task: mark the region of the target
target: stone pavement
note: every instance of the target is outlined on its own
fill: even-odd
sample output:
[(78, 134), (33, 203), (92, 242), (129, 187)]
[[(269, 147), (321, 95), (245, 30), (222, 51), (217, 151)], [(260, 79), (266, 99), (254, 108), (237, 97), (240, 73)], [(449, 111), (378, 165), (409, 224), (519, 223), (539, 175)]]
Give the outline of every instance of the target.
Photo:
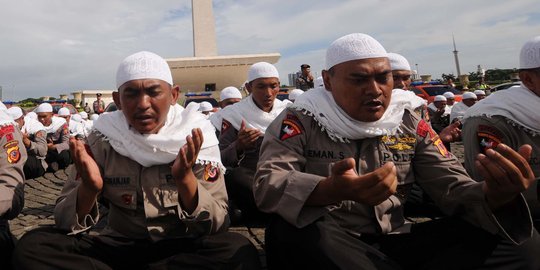
[[(10, 221), (11, 232), (18, 238), (28, 231), (43, 226), (50, 226), (54, 225), (54, 221), (53, 212), (56, 200), (62, 188), (67, 176), (63, 170), (53, 173), (47, 173), (43, 176), (38, 178), (26, 180), (25, 185), (25, 205), (18, 217)], [(231, 227), (230, 231), (239, 233), (250, 239), (260, 252), (262, 264), (266, 267), (266, 262), (264, 258), (264, 228), (251, 226), (247, 227)], [(452, 151), (463, 163), (463, 145), (460, 143), (452, 144)], [(420, 222), (426, 220), (422, 218), (417, 218), (411, 221)]]

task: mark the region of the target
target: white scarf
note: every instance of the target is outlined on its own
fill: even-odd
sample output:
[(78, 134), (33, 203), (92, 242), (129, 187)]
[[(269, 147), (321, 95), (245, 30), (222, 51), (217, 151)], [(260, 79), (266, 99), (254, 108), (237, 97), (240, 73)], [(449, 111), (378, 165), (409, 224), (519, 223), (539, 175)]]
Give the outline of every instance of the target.
[(21, 130), (23, 133), (32, 134), (32, 135), (40, 131), (45, 131), (45, 127), (42, 124), (42, 123), (34, 119), (29, 117), (25, 117), (24, 119), (25, 123)]
[(364, 122), (353, 119), (337, 105), (331, 93), (322, 87), (317, 87), (299, 96), (290, 108), (301, 111), (312, 116), (333, 141), (347, 142), (353, 140), (368, 138), (384, 135), (394, 135), (401, 124), (405, 109), (413, 110), (425, 104), (425, 100), (418, 97), (411, 91), (406, 91), (399, 89), (393, 89), (390, 104), (381, 118), (374, 122)]
[(215, 130), (210, 122), (205, 119), (202, 114), (197, 111), (198, 107), (194, 102), (193, 106), (189, 105), (185, 109), (179, 105), (175, 105), (170, 107), (164, 126), (159, 130), (157, 134), (141, 134), (129, 126), (127, 121), (122, 111), (117, 111), (99, 116), (98, 120), (94, 121), (93, 128), (102, 134), (116, 152), (133, 160), (145, 167), (171, 163), (177, 157), (179, 150), (186, 142), (186, 136), (191, 134), (192, 128), (201, 128), (204, 140), (196, 162), (199, 164), (206, 164), (210, 163), (219, 166), (223, 171), (217, 139), (215, 135)]
[(502, 116), (514, 123), (536, 134), (540, 134), (540, 122), (538, 119), (538, 110), (540, 107), (540, 97), (534, 93), (522, 84), (519, 86), (513, 87), (503, 91), (497, 91), (473, 106), (466, 112), (464, 119), (477, 116), (485, 116), (489, 117), (497, 115)]
[(221, 114), (221, 112), (224, 110), (222, 109), (223, 110), (218, 110), (218, 111), (210, 115), (210, 117), (208, 118), (213, 125), (216, 129), (216, 130), (220, 131), (222, 127), (222, 122), (223, 118)]
[[(7, 114), (6, 110), (2, 110), (0, 107), (0, 126), (5, 126), (10, 124), (14, 124), (15, 123), (13, 119)], [(0, 102), (1, 106), (2, 105), (4, 104)]]
[[(450, 124), (456, 118), (461, 119), (465, 114), (465, 112), (471, 107), (469, 107), (462, 102), (460, 102), (453, 105), (450, 116)], [(475, 104), (473, 107), (476, 106)]]
[(242, 120), (246, 121), (246, 127), (251, 128), (255, 128), (264, 133), (270, 124), (287, 106), (288, 102), (284, 102), (276, 98), (271, 111), (267, 113), (262, 110), (255, 104), (251, 95), (234, 104), (226, 107), (220, 111), (222, 119), (228, 120), (236, 130), (240, 130)]
[[(442, 116), (444, 117), (445, 116), (449, 115), (451, 113), (451, 109), (447, 104), (445, 107), (445, 110)], [(433, 104), (435, 103), (430, 103), (428, 106), (428, 108), (431, 108), (434, 112), (438, 111), (438, 108)]]
[(51, 124), (49, 126), (45, 126), (44, 124), (44, 130), (48, 133), (46, 134), (51, 134), (55, 133), (66, 124), (66, 120), (63, 118), (54, 116), (53, 115)]

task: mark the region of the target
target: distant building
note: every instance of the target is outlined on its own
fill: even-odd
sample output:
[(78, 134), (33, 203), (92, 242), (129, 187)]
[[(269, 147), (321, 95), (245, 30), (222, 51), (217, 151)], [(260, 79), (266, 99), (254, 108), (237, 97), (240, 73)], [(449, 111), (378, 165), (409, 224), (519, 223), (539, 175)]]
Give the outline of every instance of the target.
[(299, 72), (295, 72), (297, 73), (292, 73), (288, 74), (289, 86), (295, 86), (296, 84), (296, 80), (299, 76)]

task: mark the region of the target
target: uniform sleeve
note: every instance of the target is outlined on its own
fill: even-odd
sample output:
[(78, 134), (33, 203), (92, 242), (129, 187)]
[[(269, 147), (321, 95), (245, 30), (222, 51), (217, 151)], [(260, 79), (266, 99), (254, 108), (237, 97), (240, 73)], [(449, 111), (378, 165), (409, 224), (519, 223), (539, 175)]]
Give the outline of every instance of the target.
[(26, 150), (22, 141), (22, 135), (17, 127), (10, 125), (0, 127), (0, 154), (0, 220), (7, 220), (15, 218), (20, 212), (24, 205), (24, 178), (23, 167), (27, 157)]
[(184, 211), (179, 211), (181, 221), (185, 223), (188, 229), (187, 234), (198, 234), (196, 235), (212, 234), (227, 230), (229, 225), (228, 210), (228, 198), (223, 174), (218, 166), (210, 164), (203, 165), (198, 163), (194, 168), (194, 173), (198, 180), (198, 201), (197, 208), (190, 214)]
[(221, 158), (223, 163), (225, 167), (237, 167), (242, 157), (238, 157), (236, 147), (236, 141), (238, 137), (238, 132), (227, 120), (223, 119), (222, 123), (222, 127), (219, 139), (219, 146), (221, 153)]
[[(269, 213), (277, 213), (291, 224), (297, 227), (304, 227), (329, 212), (334, 206), (320, 207), (305, 206), (305, 203), (319, 182), (326, 177), (303, 172), (306, 164), (306, 159), (303, 155), (303, 150), (307, 140), (306, 130), (303, 126), (309, 125), (310, 121), (303, 123), (299, 121), (299, 115), (295, 112), (287, 109), (280, 114), (267, 129), (264, 138), (261, 148), (257, 172), (256, 172), (253, 190), (256, 203), (260, 210)], [(297, 125), (291, 134), (281, 134), (283, 125)]]
[(28, 148), (28, 152), (36, 156), (41, 157), (46, 157), (47, 153), (47, 149), (46, 132), (44, 131), (39, 131), (34, 134), (34, 138), (30, 143), (30, 147)]
[(69, 132), (69, 128), (67, 124), (66, 124), (60, 129), (62, 130), (58, 132), (62, 132), (61, 135), (61, 139), (60, 143), (56, 144), (55, 144), (57, 152), (59, 153), (65, 150), (68, 150), (69, 148), (69, 140), (70, 136)]
[(482, 181), (482, 179), (474, 164), (477, 156), (480, 153), (485, 154), (485, 150), (495, 147), (500, 143), (504, 143), (508, 145), (512, 145), (514, 144), (508, 135), (507, 127), (503, 118), (495, 117), (491, 118), (477, 117), (473, 117), (466, 120), (463, 126), (462, 135), (464, 148), (465, 168), (474, 180)]
[[(90, 213), (81, 219), (82, 223), (79, 223), (79, 219), (76, 208), (78, 192), (78, 188), (81, 183), (81, 180), (74, 165), (72, 164), (65, 170), (68, 178), (56, 202), (54, 213), (55, 223), (58, 228), (68, 231), (71, 234), (77, 234), (88, 230), (99, 221), (99, 214), (97, 200), (94, 204)], [(95, 153), (96, 145), (96, 137), (94, 134), (88, 141), (91, 149)], [(99, 170), (103, 171), (101, 166)], [(97, 162), (99, 167), (99, 159)]]
[(445, 213), (452, 216), (458, 215), (493, 234), (497, 233), (503, 237), (507, 238), (515, 243), (519, 243), (531, 237), (532, 222), (526, 202), (521, 195), (505, 207), (498, 209), (496, 213), (492, 212), (487, 203), (482, 188), (482, 184), (472, 180), (454, 155), (447, 151), (437, 134), (422, 120), (417, 123), (417, 144), (414, 158), (412, 163), (415, 177), (418, 182), (441, 209)]

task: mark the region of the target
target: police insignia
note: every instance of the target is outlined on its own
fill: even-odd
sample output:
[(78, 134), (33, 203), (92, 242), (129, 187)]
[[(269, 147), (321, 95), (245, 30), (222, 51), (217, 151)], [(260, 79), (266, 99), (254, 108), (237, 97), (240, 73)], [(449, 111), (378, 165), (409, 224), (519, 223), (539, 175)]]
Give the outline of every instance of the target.
[(228, 121), (224, 120), (222, 120), (221, 133), (225, 132), (231, 125)]
[(66, 123), (63, 127), (63, 132), (64, 136), (65, 134), (69, 134), (69, 128), (67, 124)]
[(4, 137), (5, 135), (9, 135), (13, 133), (14, 131), (14, 126), (12, 125), (6, 125), (8, 126), (4, 126), (0, 128), (0, 138)]
[(6, 149), (7, 157), (8, 162), (12, 164), (16, 163), (20, 160), (21, 156), (20, 149), (19, 151), (19, 146), (17, 141), (12, 141), (12, 142), (5, 144), (4, 147)]
[(502, 137), (503, 139), (502, 133), (497, 129), (491, 126), (484, 125), (478, 125), (477, 136), (480, 149), (481, 152), (485, 154), (486, 150), (494, 148), (499, 144), (502, 142)]
[(432, 138), (433, 144), (437, 149), (442, 156), (447, 158), (450, 157), (450, 154), (448, 150), (447, 150), (439, 136), (436, 133), (434, 138), (433, 136)]
[(285, 140), (301, 134), (302, 134), (303, 128), (303, 127), (300, 121), (295, 115), (291, 114), (287, 114), (285, 118), (282, 123), (280, 131), (280, 140)]
[(431, 129), (430, 125), (425, 122), (427, 121), (423, 120), (420, 120), (420, 121), (418, 124), (416, 133), (421, 137), (425, 138), (428, 134)]
[(133, 197), (131, 194), (123, 194), (122, 196), (121, 194), (122, 202), (126, 205), (130, 205), (132, 203)]
[(207, 181), (212, 182), (216, 181), (219, 177), (220, 173), (220, 169), (218, 167), (211, 164), (207, 164), (205, 167), (204, 176), (204, 180)]

